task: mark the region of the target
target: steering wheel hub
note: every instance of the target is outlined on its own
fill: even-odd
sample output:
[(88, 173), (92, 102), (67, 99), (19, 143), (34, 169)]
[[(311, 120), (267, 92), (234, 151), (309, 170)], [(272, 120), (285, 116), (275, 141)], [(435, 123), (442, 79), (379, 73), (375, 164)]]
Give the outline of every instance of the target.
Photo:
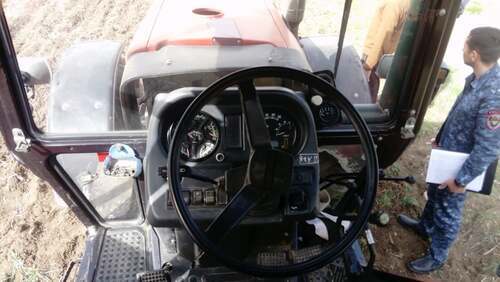
[(293, 165), (293, 156), (281, 150), (269, 149), (257, 149), (251, 155), (248, 167), (248, 175), (250, 182), (260, 190), (274, 192), (272, 193), (282, 192), (290, 186), (290, 181), (292, 177)]

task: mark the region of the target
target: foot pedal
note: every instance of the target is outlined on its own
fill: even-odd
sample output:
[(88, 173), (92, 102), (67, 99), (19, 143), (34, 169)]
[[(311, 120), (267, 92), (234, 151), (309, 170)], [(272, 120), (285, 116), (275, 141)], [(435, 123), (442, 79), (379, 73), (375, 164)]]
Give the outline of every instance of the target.
[[(296, 250), (276, 250), (273, 252), (262, 252), (257, 255), (257, 263), (261, 265), (270, 266), (280, 266), (290, 264), (292, 260), (294, 263), (303, 262), (320, 254), (322, 250), (320, 246), (313, 246), (309, 247)], [(342, 282), (347, 281), (347, 274), (342, 259), (339, 258), (327, 266), (307, 274), (304, 277), (307, 282), (325, 281)]]
[(289, 263), (287, 259), (287, 254), (284, 252), (262, 252), (258, 254), (257, 259), (257, 264), (267, 266), (280, 266), (289, 264)]
[(137, 274), (137, 281), (142, 282), (169, 282), (171, 281), (169, 277), (167, 272), (164, 270), (156, 270), (158, 271), (153, 271), (141, 273)]
[(306, 281), (309, 282), (323, 281), (342, 282), (346, 282), (348, 277), (345, 269), (341, 260), (337, 260), (333, 262), (333, 263), (306, 275)]

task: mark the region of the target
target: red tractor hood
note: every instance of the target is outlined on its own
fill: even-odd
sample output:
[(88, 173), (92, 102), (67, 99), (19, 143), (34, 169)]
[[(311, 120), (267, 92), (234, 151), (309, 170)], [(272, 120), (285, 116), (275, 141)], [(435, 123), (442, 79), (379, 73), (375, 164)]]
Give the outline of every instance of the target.
[(227, 45), (231, 46), (268, 44), (278, 47), (301, 49), (297, 40), (287, 27), (282, 17), (273, 4), (267, 0), (254, 0), (250, 1), (234, 0), (200, 1), (178, 0), (158, 0), (153, 5), (141, 23), (131, 42), (127, 56), (141, 52), (155, 51), (167, 45), (196, 46)]

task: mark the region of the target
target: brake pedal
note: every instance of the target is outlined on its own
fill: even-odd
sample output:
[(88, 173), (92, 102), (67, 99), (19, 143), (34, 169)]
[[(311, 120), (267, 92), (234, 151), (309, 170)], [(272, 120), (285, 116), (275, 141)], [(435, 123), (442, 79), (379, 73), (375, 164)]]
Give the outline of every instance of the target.
[(155, 271), (151, 271), (139, 273), (137, 275), (137, 281), (142, 282), (170, 282), (171, 280), (166, 270), (157, 270)]

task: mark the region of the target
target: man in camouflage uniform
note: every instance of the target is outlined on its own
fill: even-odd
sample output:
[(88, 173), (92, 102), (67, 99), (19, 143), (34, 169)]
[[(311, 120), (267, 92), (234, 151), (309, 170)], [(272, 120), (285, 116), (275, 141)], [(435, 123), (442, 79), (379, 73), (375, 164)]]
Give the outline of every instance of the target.
[(429, 253), (423, 257), (410, 262), (407, 265), (410, 270), (417, 273), (428, 273), (441, 267), (447, 259), (448, 251), (459, 232), (462, 211), (466, 197), (465, 186), (484, 171), (492, 163), (497, 159), (500, 153), (500, 67), (497, 62), (500, 56), (500, 30), (492, 27), (483, 27), (472, 30), (464, 45), (464, 62), (473, 68), (474, 73), (467, 77), (464, 89), (457, 99), (437, 137), (434, 146), (446, 150), (470, 154), (455, 178), (446, 181), (440, 185), (429, 184), (427, 189), (428, 199), (421, 218), (417, 221), (404, 215), (398, 216), (398, 221), (404, 226), (413, 230), (422, 237), (431, 239)]

